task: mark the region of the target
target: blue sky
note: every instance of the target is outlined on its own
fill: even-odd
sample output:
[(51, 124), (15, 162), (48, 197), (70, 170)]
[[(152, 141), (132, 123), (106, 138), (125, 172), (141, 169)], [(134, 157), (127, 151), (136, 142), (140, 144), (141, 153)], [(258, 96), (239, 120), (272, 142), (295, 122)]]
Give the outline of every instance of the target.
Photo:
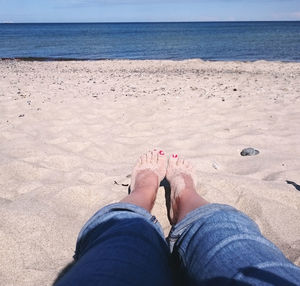
[(0, 22), (117, 22), (162, 21), (223, 21), (258, 20), (300, 20), (300, 0), (76, 0), (75, 0), (0, 0)]

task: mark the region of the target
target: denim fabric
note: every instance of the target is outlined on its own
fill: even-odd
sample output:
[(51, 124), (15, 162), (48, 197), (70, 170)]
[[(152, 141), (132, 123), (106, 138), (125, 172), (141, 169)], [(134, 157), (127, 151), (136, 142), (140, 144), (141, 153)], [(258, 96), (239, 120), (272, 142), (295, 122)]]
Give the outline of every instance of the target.
[(169, 259), (170, 257), (168, 246), (164, 238), (162, 230), (156, 219), (144, 209), (131, 204), (117, 203), (105, 207), (96, 213), (85, 225), (81, 231), (78, 238), (74, 258), (76, 262), (74, 265), (55, 285), (86, 286), (134, 285), (138, 286), (149, 285), (173, 285)]
[(244, 214), (227, 205), (211, 204), (203, 206), (191, 212), (180, 222), (172, 228), (166, 242), (161, 227), (155, 217), (142, 208), (131, 204), (117, 203), (105, 207), (97, 212), (85, 225), (79, 234), (74, 258), (76, 262), (72, 269), (55, 285), (174, 285), (174, 281), (179, 285), (238, 285), (242, 286), (259, 285), (293, 286), (300, 285), (300, 269), (287, 260), (278, 248), (262, 236), (257, 225)]
[(217, 204), (208, 204), (197, 209), (191, 212), (181, 221), (171, 229), (168, 239), (173, 259), (176, 263), (178, 271), (177, 281), (180, 280), (182, 285), (239, 285), (244, 286), (249, 285), (290, 285), (300, 285), (300, 269), (290, 262), (275, 245), (261, 235), (259, 228), (251, 219), (244, 214), (229, 206)]

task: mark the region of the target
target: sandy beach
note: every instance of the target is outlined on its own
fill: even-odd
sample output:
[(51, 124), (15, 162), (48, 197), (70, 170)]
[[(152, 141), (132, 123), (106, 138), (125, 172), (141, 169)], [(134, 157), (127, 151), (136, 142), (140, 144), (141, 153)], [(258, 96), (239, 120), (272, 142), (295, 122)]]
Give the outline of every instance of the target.
[[(196, 168), (198, 180), (197, 191), (211, 202), (230, 204), (249, 215), (259, 226), (263, 234), (278, 246), (291, 261), (300, 266), (300, 67), (300, 63), (260, 62), (212, 62), (197, 60), (175, 61), (130, 61), (126, 60), (38, 62), (6, 60), (0, 60), (0, 201), (1, 207), (0, 286), (52, 285), (59, 272), (72, 260), (78, 233), (85, 222), (101, 207), (120, 200), (126, 195), (132, 169), (139, 155), (148, 150), (159, 148), (170, 154), (175, 152), (191, 161)], [(157, 216), (167, 236), (170, 227), (166, 214), (164, 190), (160, 188), (153, 214)], [(240, 151), (250, 146), (261, 152), (255, 156), (241, 156)]]

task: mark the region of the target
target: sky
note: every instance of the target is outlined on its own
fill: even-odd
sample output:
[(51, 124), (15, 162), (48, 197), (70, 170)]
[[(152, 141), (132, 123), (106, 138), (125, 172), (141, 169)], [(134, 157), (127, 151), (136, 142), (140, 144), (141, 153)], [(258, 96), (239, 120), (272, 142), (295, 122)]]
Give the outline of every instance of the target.
[(285, 20), (300, 20), (300, 0), (0, 0), (0, 23), (7, 22), (143, 22), (198, 21), (262, 21)]

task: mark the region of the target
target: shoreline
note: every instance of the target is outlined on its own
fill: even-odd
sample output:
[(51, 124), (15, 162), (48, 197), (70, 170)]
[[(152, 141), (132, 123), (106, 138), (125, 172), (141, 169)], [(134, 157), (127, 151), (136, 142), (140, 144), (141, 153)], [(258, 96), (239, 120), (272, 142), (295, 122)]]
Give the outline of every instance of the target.
[(98, 58), (94, 59), (88, 58), (72, 58), (64, 57), (60, 58), (44, 57), (29, 57), (1, 58), (0, 56), (0, 61), (4, 61), (37, 62), (81, 62), (79, 61), (85, 62), (89, 62), (96, 61), (94, 62), (109, 61), (169, 61), (180, 62), (185, 61), (196, 60), (204, 62), (223, 62), (227, 63), (229, 62), (252, 63), (260, 62), (281, 63), (300, 63), (300, 59), (292, 61), (286, 60), (270, 60), (265, 59), (243, 60), (238, 60), (230, 59), (226, 60), (194, 58), (173, 59), (173, 58), (168, 59), (166, 58), (159, 59), (159, 58), (155, 59), (147, 58), (142, 59), (134, 58)]

